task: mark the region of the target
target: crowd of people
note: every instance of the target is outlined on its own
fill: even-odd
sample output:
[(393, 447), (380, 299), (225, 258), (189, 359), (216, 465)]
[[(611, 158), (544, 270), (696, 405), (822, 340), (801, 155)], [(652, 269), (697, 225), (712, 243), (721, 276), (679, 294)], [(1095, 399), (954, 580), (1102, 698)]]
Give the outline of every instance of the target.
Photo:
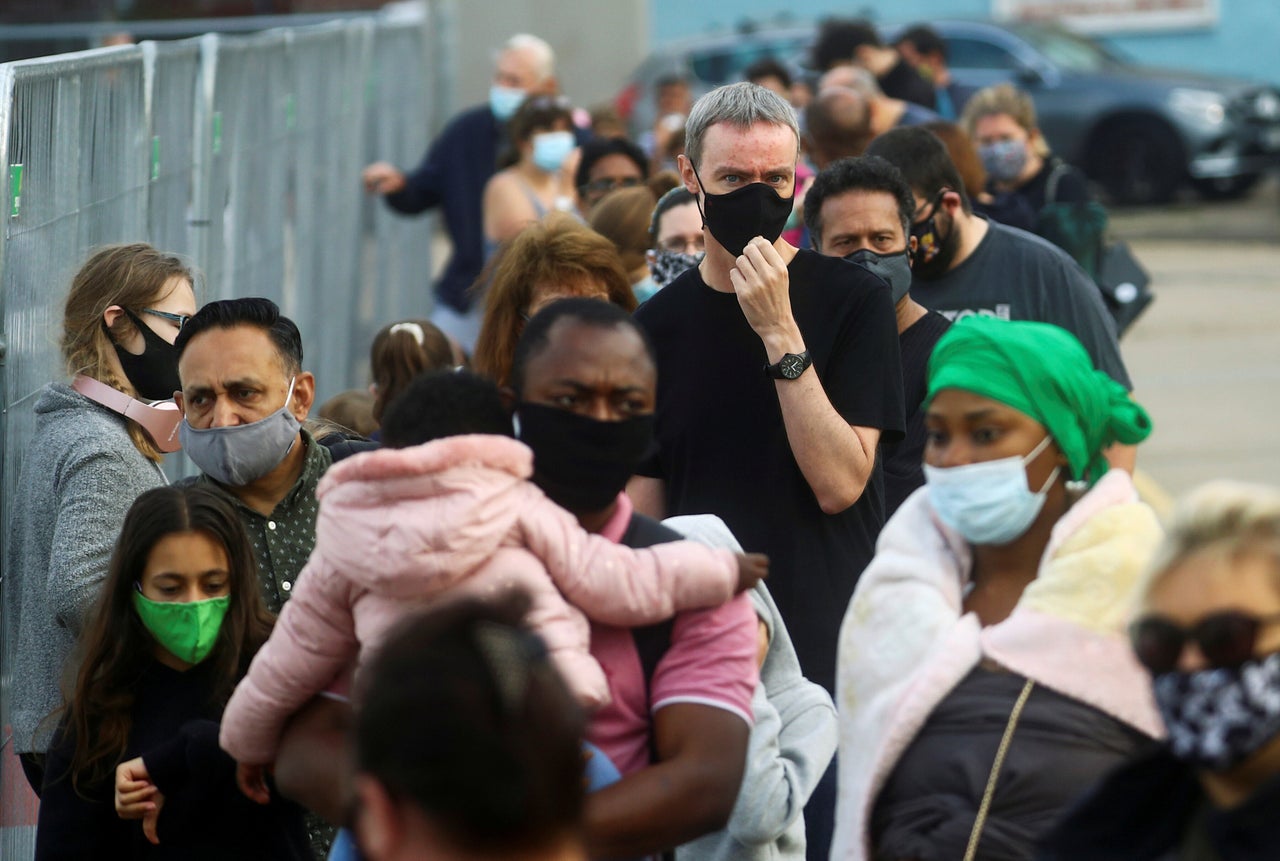
[[(658, 124), (629, 140), (608, 111), (577, 111), (559, 92), (551, 47), (532, 35), (513, 36), (498, 55), (489, 102), (459, 114), (409, 173), (382, 161), (364, 169), (363, 185), (402, 213), (440, 207), (454, 247), (429, 317), (386, 322), (370, 345), (370, 385), (318, 404), (297, 325), (263, 297), (197, 302), (195, 273), (177, 257), (141, 243), (94, 249), (69, 286), (60, 341), (68, 377), (41, 390), (7, 546), (4, 617), (19, 643), (12, 679), (14, 745), (39, 806), (36, 857), (348, 859), (938, 859), (1267, 859), (1280, 845), (1271, 803), (1280, 785), (1280, 490), (1219, 482), (1188, 497), (1165, 528), (1134, 487), (1137, 448), (1153, 431), (1122, 359), (1115, 321), (1064, 226), (1092, 204), (1084, 176), (1049, 153), (1028, 97), (1008, 85), (966, 94), (950, 84), (944, 43), (922, 26), (885, 45), (864, 21), (827, 21), (812, 49), (813, 87), (773, 60), (695, 99), (686, 80), (660, 80)], [(159, 464), (180, 447), (199, 473), (170, 486)]]

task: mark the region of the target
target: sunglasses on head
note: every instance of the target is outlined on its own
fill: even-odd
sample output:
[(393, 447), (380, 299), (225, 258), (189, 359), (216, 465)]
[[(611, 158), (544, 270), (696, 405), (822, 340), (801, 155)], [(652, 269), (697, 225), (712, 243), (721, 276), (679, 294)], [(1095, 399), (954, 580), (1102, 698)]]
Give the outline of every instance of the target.
[(1175, 671), (1187, 641), (1194, 641), (1211, 668), (1232, 668), (1240, 666), (1254, 657), (1258, 634), (1263, 625), (1280, 622), (1280, 614), (1260, 617), (1237, 611), (1225, 611), (1207, 616), (1189, 628), (1183, 628), (1160, 616), (1147, 616), (1133, 623), (1130, 630), (1131, 640), (1137, 659), (1154, 676)]

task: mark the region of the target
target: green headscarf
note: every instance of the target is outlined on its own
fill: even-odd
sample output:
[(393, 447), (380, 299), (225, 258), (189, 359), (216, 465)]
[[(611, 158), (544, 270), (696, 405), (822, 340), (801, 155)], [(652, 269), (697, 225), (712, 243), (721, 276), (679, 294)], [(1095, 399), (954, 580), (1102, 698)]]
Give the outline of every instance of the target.
[(1101, 452), (1112, 443), (1136, 444), (1147, 438), (1153, 427), (1146, 411), (1129, 397), (1125, 388), (1094, 367), (1088, 353), (1074, 336), (1060, 327), (1045, 323), (1003, 320), (973, 315), (952, 326), (937, 343), (929, 361), (926, 407), (940, 390), (951, 388), (965, 390), (1003, 403), (1043, 423), (1068, 460), (1073, 479), (1096, 482), (1109, 468)]

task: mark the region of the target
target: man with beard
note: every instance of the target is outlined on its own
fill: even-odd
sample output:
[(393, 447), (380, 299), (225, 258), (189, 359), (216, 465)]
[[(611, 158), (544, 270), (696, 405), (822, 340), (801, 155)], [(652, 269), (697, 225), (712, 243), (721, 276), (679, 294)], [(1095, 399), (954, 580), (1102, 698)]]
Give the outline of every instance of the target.
[[(1115, 326), (1092, 279), (1068, 254), (1040, 237), (975, 215), (953, 162), (939, 137), (920, 127), (894, 129), (875, 139), (867, 149), (867, 156), (880, 156), (898, 168), (911, 187), (916, 208), (911, 231), (914, 243), (911, 292), (916, 301), (954, 321), (976, 314), (1011, 320), (1028, 320), (1055, 324), (1074, 334), (1088, 351), (1096, 367), (1129, 390), (1133, 388), (1119, 350)], [(1132, 470), (1135, 460), (1135, 448), (1117, 445), (1107, 451), (1110, 464)]]

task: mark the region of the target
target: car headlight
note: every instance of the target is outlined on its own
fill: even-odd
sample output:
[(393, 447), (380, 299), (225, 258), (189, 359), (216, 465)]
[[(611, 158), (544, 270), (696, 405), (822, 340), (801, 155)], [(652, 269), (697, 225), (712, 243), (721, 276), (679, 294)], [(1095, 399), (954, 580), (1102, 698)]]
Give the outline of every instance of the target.
[(1222, 125), (1226, 115), (1226, 105), (1224, 97), (1219, 93), (1207, 90), (1180, 88), (1176, 88), (1170, 91), (1170, 105), (1172, 109), (1194, 121), (1213, 126)]
[(1271, 90), (1263, 90), (1254, 97), (1252, 104), (1252, 112), (1259, 119), (1266, 121), (1274, 121), (1280, 119), (1280, 95)]

